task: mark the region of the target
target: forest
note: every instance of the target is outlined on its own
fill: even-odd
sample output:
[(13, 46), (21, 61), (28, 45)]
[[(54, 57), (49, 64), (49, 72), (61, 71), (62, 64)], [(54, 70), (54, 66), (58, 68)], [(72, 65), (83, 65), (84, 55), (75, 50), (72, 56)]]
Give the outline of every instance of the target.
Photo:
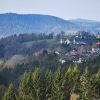
[[(74, 63), (74, 62), (70, 60), (66, 60), (66, 62), (64, 63), (59, 62), (59, 59), (64, 57), (65, 54), (61, 55), (62, 56), (57, 55), (55, 51), (59, 50), (58, 51), (63, 53), (66, 52), (70, 45), (64, 44), (59, 44), (59, 37), (62, 37), (63, 33), (60, 34), (55, 37), (53, 37), (53, 33), (52, 33), (48, 35), (31, 33), (33, 34), (26, 34), (14, 35), (10, 36), (0, 39), (0, 57), (1, 61), (0, 68), (0, 100), (100, 100), (100, 57), (99, 55), (89, 59), (85, 60), (81, 63)], [(87, 40), (90, 46), (94, 43), (95, 39), (95, 37), (87, 34), (86, 37), (86, 42)], [(76, 46), (72, 45), (71, 47), (72, 49)], [(72, 37), (70, 38), (72, 39), (76, 36)]]
[[(40, 68), (36, 68), (34, 71), (28, 70), (26, 70), (24, 74), (19, 78), (21, 78), (19, 84), (15, 87), (16, 86), (12, 83), (10, 84), (4, 93), (3, 92), (2, 86), (0, 87), (0, 91), (2, 90), (3, 95), (1, 98), (1, 100), (96, 100), (100, 100), (100, 71), (99, 69), (96, 73), (92, 73), (88, 68), (89, 67), (85, 67), (83, 72), (81, 73), (77, 65), (72, 66), (74, 67), (69, 67), (64, 71), (62, 71), (61, 66), (60, 68), (59, 66), (55, 72), (51, 72), (53, 71), (47, 69), (43, 72), (41, 72)], [(74, 99), (73, 99), (73, 95), (74, 95)]]
[[(28, 65), (22, 65), (18, 67), (17, 68), (17, 69), (8, 69), (3, 70), (1, 76), (4, 75), (9, 78), (1, 81), (3, 81), (9, 84), (1, 84), (0, 87), (0, 100), (100, 100), (100, 56), (93, 60), (89, 60), (86, 62), (81, 63), (83, 64), (73, 64), (71, 63), (60, 66), (58, 63), (58, 67), (55, 67), (55, 69), (49, 66), (48, 68), (48, 66), (44, 68), (42, 67), (33, 67), (33, 69), (32, 70), (32, 66), (33, 65), (29, 66), (31, 63)], [(47, 64), (45, 60), (44, 66), (45, 65)], [(44, 64), (40, 65), (43, 66), (43, 65)], [(24, 74), (21, 73), (25, 72), (24, 73)], [(0, 78), (1, 80), (2, 78), (2, 77)], [(20, 72), (19, 70), (20, 68)], [(65, 66), (67, 67), (64, 67)], [(14, 77), (11, 77), (12, 76)], [(6, 81), (7, 80), (9, 81)]]

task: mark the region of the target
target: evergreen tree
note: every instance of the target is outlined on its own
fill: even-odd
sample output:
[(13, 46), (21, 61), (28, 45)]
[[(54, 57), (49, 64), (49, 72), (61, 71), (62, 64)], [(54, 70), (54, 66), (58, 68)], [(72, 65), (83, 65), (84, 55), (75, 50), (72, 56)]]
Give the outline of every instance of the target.
[(53, 96), (53, 100), (63, 100), (64, 98), (63, 86), (62, 82), (63, 84), (63, 78), (62, 73), (60, 68), (57, 68), (59, 69), (55, 72), (53, 81), (53, 85), (52, 90), (53, 90), (52, 94)]
[(3, 97), (2, 100), (17, 100), (17, 98), (16, 94), (14, 90), (13, 84), (10, 84), (6, 92), (5, 92)]
[(63, 84), (64, 98), (65, 100), (69, 100), (70, 98), (72, 85), (72, 68), (70, 66), (65, 73), (65, 75), (63, 80)]
[(79, 83), (78, 85), (79, 81), (79, 70), (77, 65), (75, 65), (72, 71), (72, 88), (71, 92), (73, 93), (77, 93), (78, 92), (78, 88), (80, 87), (78, 87)]
[(38, 68), (36, 68), (32, 75), (32, 80), (35, 93), (34, 98), (35, 96), (35, 100), (40, 100), (42, 98), (40, 98), (42, 94), (41, 91), (41, 76), (40, 69)]
[(51, 71), (47, 70), (46, 69), (45, 78), (45, 90), (46, 94), (45, 92), (46, 96), (46, 100), (49, 100), (47, 99), (52, 100), (52, 75)]
[(31, 72), (27, 72), (27, 70), (24, 74), (23, 78), (20, 83), (18, 93), (19, 91), (19, 99), (22, 100), (35, 100), (34, 97), (34, 92), (35, 94), (32, 81)]
[(78, 99), (83, 100), (93, 100), (92, 96), (91, 95), (91, 90), (92, 92), (91, 87), (91, 81), (89, 71), (87, 67), (86, 67), (84, 72), (82, 76), (80, 78), (80, 84), (81, 82), (80, 87), (81, 91), (80, 98)]

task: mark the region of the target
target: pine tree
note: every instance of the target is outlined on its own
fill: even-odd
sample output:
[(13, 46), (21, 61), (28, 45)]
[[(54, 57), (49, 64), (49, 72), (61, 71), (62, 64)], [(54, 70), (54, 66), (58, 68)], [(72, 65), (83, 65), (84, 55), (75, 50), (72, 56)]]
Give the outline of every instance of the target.
[(34, 98), (35, 96), (35, 100), (40, 100), (42, 98), (40, 98), (42, 94), (41, 93), (41, 76), (40, 69), (38, 68), (36, 68), (33, 73), (32, 76), (32, 81), (35, 93)]
[(34, 92), (35, 94), (32, 81), (31, 72), (27, 72), (27, 70), (24, 74), (23, 78), (20, 83), (18, 93), (19, 91), (19, 99), (22, 100), (35, 100), (34, 97)]
[(81, 87), (80, 85), (81, 89), (80, 100), (92, 100), (91, 93), (92, 89), (91, 91), (91, 81), (89, 71), (87, 67), (86, 67), (84, 72), (82, 76), (80, 77), (80, 81), (81, 85), (80, 83)]
[(47, 99), (52, 100), (52, 75), (51, 71), (47, 70), (46, 69), (45, 78), (45, 88), (46, 100), (49, 100)]
[(79, 70), (77, 65), (76, 64), (73, 68), (72, 73), (72, 88), (71, 92), (73, 93), (77, 93), (78, 92), (78, 88), (80, 87), (78, 87), (79, 83), (78, 85), (79, 81)]
[(53, 90), (52, 94), (53, 96), (53, 100), (63, 100), (64, 99), (63, 86), (62, 87), (63, 83), (62, 85), (63, 81), (63, 78), (62, 73), (60, 68), (57, 68), (59, 69), (55, 72), (54, 76), (55, 74), (53, 81), (53, 85), (52, 90)]
[(70, 66), (65, 73), (65, 75), (63, 80), (63, 84), (64, 98), (66, 100), (70, 100), (71, 91), (72, 87), (72, 68)]
[(13, 84), (10, 84), (6, 92), (5, 92), (3, 97), (2, 100), (17, 100), (17, 98), (16, 94), (14, 90)]

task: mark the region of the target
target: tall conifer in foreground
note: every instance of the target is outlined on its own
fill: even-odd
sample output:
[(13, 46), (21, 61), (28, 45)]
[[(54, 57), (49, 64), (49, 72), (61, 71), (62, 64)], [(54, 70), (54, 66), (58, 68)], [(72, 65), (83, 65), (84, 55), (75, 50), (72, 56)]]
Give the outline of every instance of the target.
[(64, 98), (65, 100), (69, 100), (70, 98), (72, 85), (72, 68), (70, 66), (65, 73), (65, 75), (63, 80), (63, 84)]
[(84, 72), (82, 76), (80, 78), (80, 86), (81, 84), (80, 89), (81, 89), (80, 100), (92, 100), (91, 93), (92, 89), (91, 91), (91, 81), (89, 71), (87, 67), (86, 67)]
[(60, 68), (57, 68), (59, 69), (55, 72), (53, 82), (53, 88), (52, 86), (53, 91), (52, 89), (53, 93), (52, 92), (53, 95), (53, 100), (63, 100), (64, 98), (63, 86), (62, 82), (63, 84), (63, 76)]
[(34, 89), (35, 95), (34, 94), (35, 100), (41, 100), (40, 96), (41, 98), (41, 76), (40, 69), (38, 68), (36, 68), (32, 74), (32, 81)]
[(51, 99), (52, 100), (52, 75), (51, 71), (47, 70), (46, 69), (45, 76), (45, 84), (46, 96), (46, 100)]
[(14, 90), (13, 84), (10, 84), (6, 92), (5, 92), (3, 97), (2, 100), (17, 100), (17, 98), (16, 94)]
[(75, 65), (72, 70), (72, 88), (71, 93), (77, 93), (78, 91), (78, 87), (79, 89), (78, 85), (79, 85), (78, 81), (79, 83), (79, 70), (77, 65)]
[(19, 99), (22, 100), (35, 100), (34, 97), (34, 92), (35, 94), (34, 90), (31, 76), (31, 72), (27, 72), (27, 70), (24, 74), (24, 75), (20, 83), (18, 91), (19, 95)]

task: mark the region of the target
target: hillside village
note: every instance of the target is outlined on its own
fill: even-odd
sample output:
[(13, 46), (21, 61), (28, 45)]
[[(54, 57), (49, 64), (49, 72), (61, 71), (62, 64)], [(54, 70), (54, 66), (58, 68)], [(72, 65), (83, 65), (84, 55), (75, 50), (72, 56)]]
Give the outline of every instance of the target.
[(39, 60), (43, 60), (41, 58), (41, 56), (46, 57), (43, 55), (42, 54), (45, 53), (50, 55), (46, 55), (48, 56), (51, 55), (55, 58), (53, 59), (57, 59), (58, 62), (63, 65), (65, 63), (71, 61), (69, 62), (77, 63), (79, 64), (88, 60), (91, 59), (91, 60), (95, 58), (100, 55), (100, 35), (93, 35), (88, 32), (82, 31), (80, 31), (73, 35), (66, 35), (66, 32), (62, 32), (56, 35), (53, 33), (52, 33), (48, 35), (43, 34), (39, 34), (39, 35), (34, 33), (30, 34), (22, 34), (17, 36), (17, 35), (10, 36), (5, 38), (2, 38), (0, 41), (0, 69), (5, 68), (8, 66), (8, 68), (13, 68), (18, 64), (25, 64), (31, 60), (29, 59), (36, 59), (40, 62)]
[(82, 62), (87, 60), (88, 59), (92, 59), (100, 55), (100, 35), (92, 36), (84, 32), (83, 33), (81, 32), (73, 36), (69, 36), (69, 37), (63, 34), (59, 39), (59, 44), (60, 44), (66, 47), (66, 51), (64, 52), (58, 51), (60, 50), (54, 52), (59, 56), (60, 59), (58, 60), (62, 63), (66, 62), (67, 60), (72, 61), (75, 63), (82, 63)]

